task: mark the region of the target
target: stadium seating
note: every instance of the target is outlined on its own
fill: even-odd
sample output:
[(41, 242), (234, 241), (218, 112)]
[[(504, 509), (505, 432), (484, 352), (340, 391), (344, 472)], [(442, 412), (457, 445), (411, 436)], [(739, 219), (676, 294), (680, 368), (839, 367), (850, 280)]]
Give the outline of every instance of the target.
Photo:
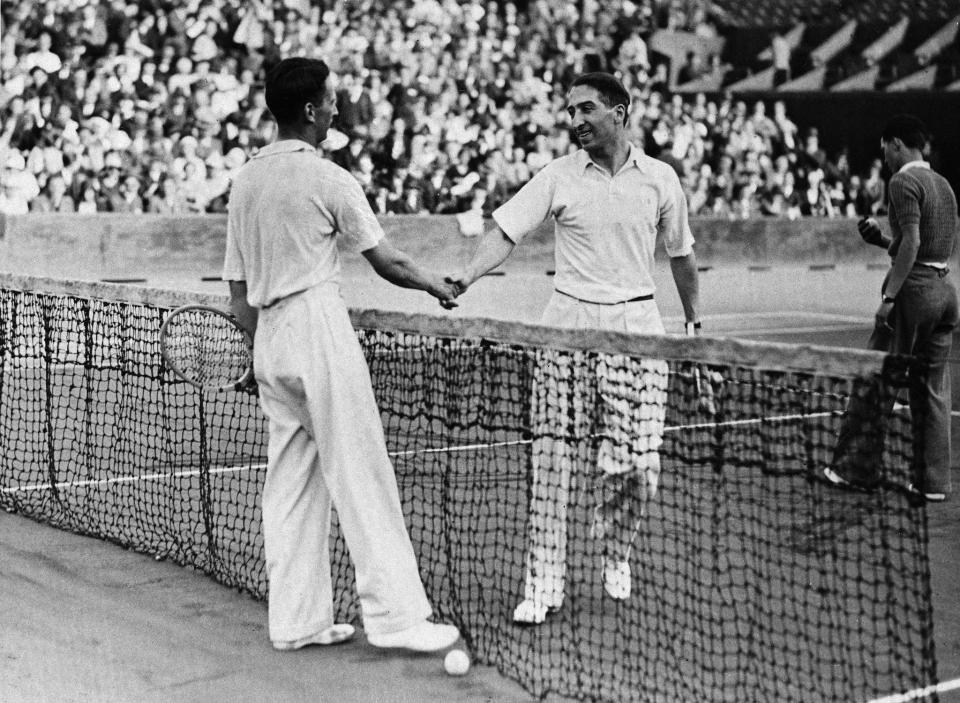
[[(823, 126), (819, 115), (796, 124), (783, 112), (771, 120), (777, 98), (813, 92), (960, 90), (957, 0), (811, 0), (635, 1), (622, 4), (413, 0), (353, 0), (339, 15), (317, 0), (268, 0), (198, 3), (185, 0), (64, 0), (43, 5), (17, 0), (0, 5), (3, 33), (0, 39), (0, 212), (55, 211), (223, 212), (232, 171), (274, 136), (259, 76), (283, 55), (307, 55), (326, 59), (340, 77), (338, 132), (323, 149), (358, 178), (377, 213), (471, 213), (471, 221), (500, 204), (551, 159), (575, 148), (562, 109), (562, 95), (571, 77), (585, 70), (618, 71), (633, 97), (631, 135), (644, 149), (676, 165), (689, 195), (692, 213), (737, 217), (876, 212), (881, 202), (843, 192), (857, 171), (865, 182), (875, 153), (852, 164), (838, 148), (811, 161), (802, 153), (804, 136)], [(770, 46), (776, 32), (792, 55), (783, 81), (773, 69)], [(706, 69), (681, 72), (688, 81), (676, 86), (680, 62), (693, 51)], [(818, 184), (830, 183), (835, 203), (824, 203), (826, 186), (807, 191), (802, 208), (797, 193), (807, 187), (811, 171)], [(785, 171), (772, 163), (784, 157), (793, 180), (783, 206), (770, 203), (781, 198)]]

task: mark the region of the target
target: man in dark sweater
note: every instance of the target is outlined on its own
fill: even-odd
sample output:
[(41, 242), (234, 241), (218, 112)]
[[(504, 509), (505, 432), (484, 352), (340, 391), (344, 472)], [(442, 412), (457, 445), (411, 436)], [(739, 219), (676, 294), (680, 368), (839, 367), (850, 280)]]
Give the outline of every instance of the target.
[[(893, 174), (888, 186), (890, 237), (885, 236), (874, 218), (862, 219), (857, 227), (866, 243), (887, 248), (893, 262), (885, 278), (874, 330), (869, 343), (869, 349), (916, 356), (927, 364), (927, 374), (916, 374), (910, 381), (910, 404), (914, 423), (915, 451), (912, 489), (932, 501), (943, 501), (950, 491), (950, 381), (948, 364), (953, 332), (959, 319), (957, 290), (948, 275), (948, 260), (954, 252), (958, 236), (958, 209), (956, 197), (946, 179), (932, 170), (922, 156), (929, 138), (925, 125), (913, 116), (899, 115), (890, 120), (882, 133), (881, 146), (886, 163)], [(877, 432), (877, 396), (860, 387), (854, 394), (844, 416), (832, 467), (824, 471), (832, 483), (871, 487), (879, 481), (881, 442)]]

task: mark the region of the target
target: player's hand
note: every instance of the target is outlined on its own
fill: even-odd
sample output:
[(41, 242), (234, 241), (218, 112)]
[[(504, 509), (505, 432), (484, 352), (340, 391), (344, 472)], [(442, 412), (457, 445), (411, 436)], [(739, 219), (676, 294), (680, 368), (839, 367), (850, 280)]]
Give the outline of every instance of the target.
[(859, 220), (857, 224), (858, 231), (863, 240), (867, 243), (876, 246), (884, 246), (884, 240), (881, 228), (877, 220), (872, 217), (864, 217)]
[(448, 274), (444, 277), (444, 281), (456, 288), (458, 296), (464, 293), (472, 283), (472, 279), (466, 270), (461, 269), (461, 270)]
[[(259, 387), (252, 368), (247, 380), (245, 381), (234, 384), (234, 391), (246, 393), (247, 395), (257, 397), (259, 396)], [(253, 359), (253, 346), (249, 347), (250, 358)]]
[[(243, 382), (236, 383), (233, 390), (237, 392), (242, 392), (255, 397), (259, 397), (259, 387), (255, 377), (255, 373), (253, 368), (254, 350), (253, 343), (248, 342), (247, 348), (251, 365), (249, 377)], [(253, 339), (253, 335), (248, 332), (249, 339)]]
[(712, 371), (705, 366), (698, 365), (694, 367), (694, 380), (696, 391), (698, 395), (698, 408), (711, 417), (717, 415), (717, 398), (718, 392), (722, 383), (722, 378), (719, 373)]
[(458, 307), (455, 299), (461, 292), (457, 286), (444, 278), (438, 277), (428, 292), (432, 295), (437, 298), (443, 308), (448, 310)]
[[(713, 417), (717, 414), (716, 391), (722, 382), (721, 376), (707, 367), (695, 363), (691, 366), (695, 391), (697, 395), (698, 409)], [(699, 322), (689, 322), (685, 323), (685, 332), (687, 336), (701, 336), (701, 326)]]
[(259, 395), (259, 387), (255, 379), (252, 375), (245, 383), (237, 383), (234, 387), (235, 392), (242, 392), (255, 397)]
[(892, 330), (893, 328), (890, 322), (890, 315), (894, 306), (894, 302), (882, 302), (879, 307), (875, 316), (875, 323), (877, 328), (883, 328), (887, 330)]

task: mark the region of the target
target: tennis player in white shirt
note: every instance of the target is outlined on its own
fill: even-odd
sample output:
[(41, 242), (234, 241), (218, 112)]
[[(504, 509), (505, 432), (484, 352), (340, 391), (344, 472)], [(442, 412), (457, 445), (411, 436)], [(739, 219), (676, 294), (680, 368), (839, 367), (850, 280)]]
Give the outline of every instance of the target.
[[(614, 75), (590, 72), (574, 80), (567, 94), (567, 109), (582, 150), (556, 159), (539, 171), (514, 197), (493, 213), (495, 225), (484, 234), (468, 266), (447, 278), (462, 291), (506, 259), (521, 239), (548, 218), (555, 219), (555, 289), (542, 315), (542, 323), (558, 327), (599, 329), (642, 334), (663, 334), (664, 329), (654, 297), (654, 250), (658, 237), (664, 244), (690, 333), (698, 331), (698, 272), (684, 194), (678, 177), (670, 166), (649, 156), (629, 142), (626, 126), (631, 97)], [(668, 370), (664, 361), (631, 362), (623, 357), (603, 356), (593, 369), (583, 368), (583, 359), (575, 354), (558, 361), (564, 367), (540, 372), (534, 387), (534, 435), (530, 538), (523, 598), (513, 613), (516, 623), (537, 624), (562, 605), (565, 578), (566, 514), (572, 470), (578, 449), (562, 436), (584, 437), (591, 431), (587, 408), (550, 407), (545, 401), (548, 394), (562, 405), (566, 394), (551, 392), (547, 373), (585, 388), (596, 382), (601, 402), (602, 439), (596, 455), (603, 496), (594, 513), (593, 535), (603, 540), (602, 572), (604, 589), (611, 598), (626, 599), (631, 591), (630, 553), (647, 500), (655, 493), (659, 477)], [(610, 367), (626, 364), (628, 377), (608, 383)], [(629, 384), (634, 400), (616, 391)]]
[(428, 622), (430, 611), (407, 530), (366, 363), (341, 295), (338, 245), (363, 253), (379, 275), (398, 285), (426, 291), (451, 308), (456, 289), (439, 275), (423, 269), (389, 245), (355, 178), (317, 153), (337, 110), (327, 65), (316, 59), (293, 58), (282, 61), (266, 75), (266, 101), (278, 124), (278, 140), (260, 150), (236, 174), (230, 195), (227, 239), (223, 278), (229, 282), (232, 310), (243, 326), (255, 332), (254, 364), (261, 405), (268, 420), (268, 469), (261, 502), (269, 592), (268, 607), (269, 635), (275, 649), (284, 650), (343, 642), (355, 634), (352, 625), (333, 622), (333, 599), (328, 548), (331, 510), (334, 505), (355, 569), (364, 628), (370, 645), (430, 652), (451, 646), (460, 637), (456, 627)]

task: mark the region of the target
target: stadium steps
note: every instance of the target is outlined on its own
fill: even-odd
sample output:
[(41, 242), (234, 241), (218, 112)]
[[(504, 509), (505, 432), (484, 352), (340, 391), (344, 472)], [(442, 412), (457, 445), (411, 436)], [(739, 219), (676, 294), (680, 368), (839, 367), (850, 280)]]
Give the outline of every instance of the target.
[[(960, 14), (946, 22), (919, 19), (900, 14), (891, 22), (858, 22), (850, 19), (844, 23), (799, 24), (783, 27), (756, 27), (728, 30), (723, 55), (724, 69), (678, 88), (679, 92), (742, 91), (768, 91), (774, 89), (769, 42), (773, 31), (787, 36), (795, 47), (791, 63), (793, 79), (778, 87), (777, 91), (830, 91), (909, 90), (957, 90), (953, 86), (960, 78)], [(885, 15), (898, 0), (890, 0), (881, 7)]]
[[(863, 76), (873, 72), (867, 71), (900, 45), (908, 29), (909, 21), (904, 17), (892, 25), (884, 23), (859, 23), (852, 36), (850, 43), (827, 62), (827, 71), (825, 79), (826, 86), (831, 88), (837, 84), (846, 83), (848, 79), (854, 79), (852, 85), (859, 85)], [(865, 89), (872, 89), (874, 85), (870, 85)]]
[(916, 21), (945, 22), (957, 15), (957, 0), (807, 0), (803, 3), (792, 0), (715, 0), (714, 4), (720, 8), (727, 26), (739, 28), (774, 27), (790, 27), (799, 22), (818, 23), (842, 21), (853, 19), (867, 23), (878, 22), (893, 25), (901, 16), (907, 16)]

